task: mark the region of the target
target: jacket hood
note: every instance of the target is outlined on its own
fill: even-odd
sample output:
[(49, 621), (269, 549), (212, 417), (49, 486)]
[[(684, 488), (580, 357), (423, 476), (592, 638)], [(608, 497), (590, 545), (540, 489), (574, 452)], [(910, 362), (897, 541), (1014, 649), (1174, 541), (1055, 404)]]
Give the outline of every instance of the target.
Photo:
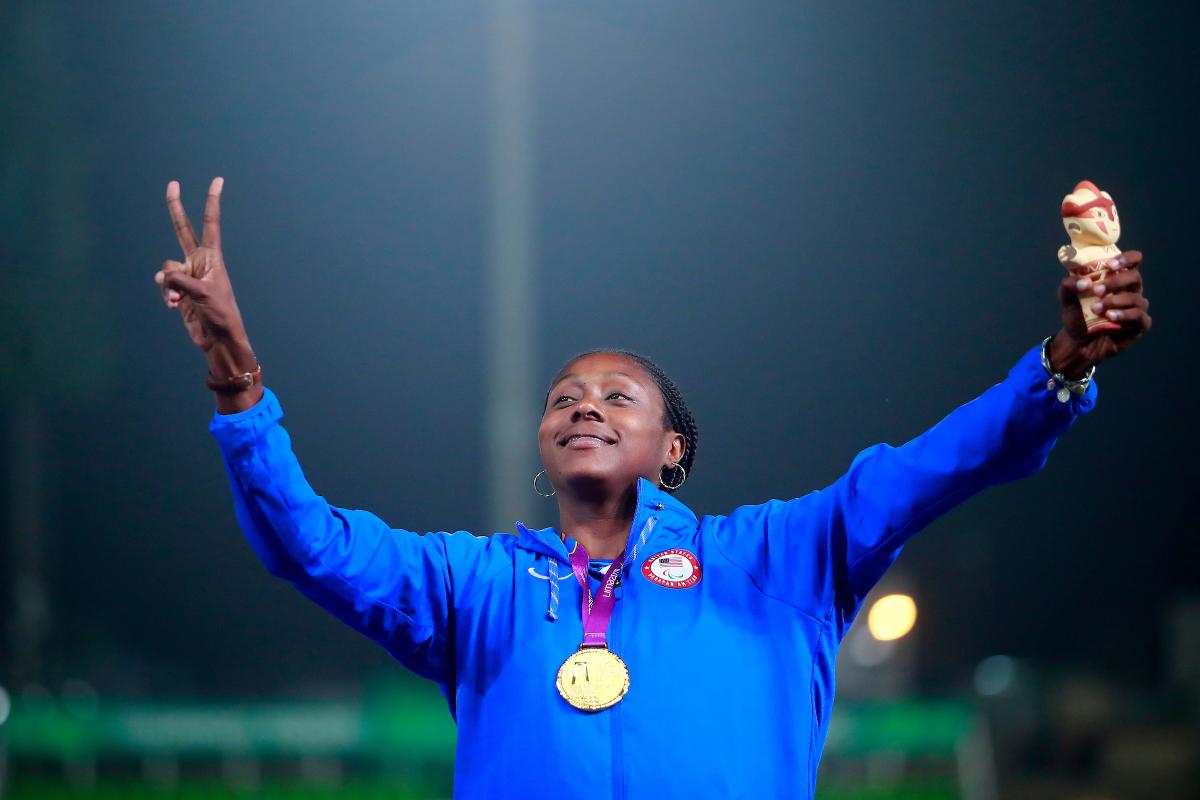
[[(658, 518), (647, 538), (645, 548), (657, 548), (660, 544), (670, 547), (666, 542), (678, 539), (695, 530), (699, 523), (697, 517), (691, 509), (671, 494), (659, 488), (643, 477), (639, 477), (637, 483), (637, 502), (635, 514), (629, 533), (630, 538), (635, 537), (651, 516)], [(518, 520), (516, 526), (518, 536), (517, 547), (545, 555), (567, 564), (570, 558), (556, 528), (531, 529)]]

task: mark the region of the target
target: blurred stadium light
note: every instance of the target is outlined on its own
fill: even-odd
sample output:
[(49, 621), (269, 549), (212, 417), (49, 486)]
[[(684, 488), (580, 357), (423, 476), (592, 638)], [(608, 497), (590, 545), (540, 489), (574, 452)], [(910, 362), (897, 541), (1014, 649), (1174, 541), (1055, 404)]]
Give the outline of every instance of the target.
[(1013, 659), (1005, 655), (994, 655), (983, 659), (977, 666), (974, 673), (974, 685), (977, 692), (982, 696), (991, 697), (1002, 695), (1012, 687), (1016, 672)]
[(916, 667), (916, 650), (915, 637), (910, 635), (915, 625), (917, 609), (909, 579), (903, 572), (893, 569), (862, 603), (865, 613), (860, 613), (843, 640), (837, 664), (837, 683), (839, 698), (881, 700), (906, 698), (915, 691)]
[(892, 594), (880, 598), (871, 606), (868, 616), (868, 626), (873, 638), (882, 641), (891, 641), (901, 638), (909, 632), (915, 623), (917, 611), (915, 602), (912, 597), (904, 594)]

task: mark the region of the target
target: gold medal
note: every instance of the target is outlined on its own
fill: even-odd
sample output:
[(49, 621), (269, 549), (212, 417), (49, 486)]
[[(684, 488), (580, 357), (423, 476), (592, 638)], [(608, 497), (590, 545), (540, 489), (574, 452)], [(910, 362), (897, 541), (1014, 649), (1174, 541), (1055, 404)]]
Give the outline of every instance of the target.
[(623, 698), (630, 686), (629, 671), (623, 660), (605, 647), (582, 647), (562, 664), (558, 672), (556, 686), (561, 696), (571, 705), (584, 711), (597, 711), (613, 706)]

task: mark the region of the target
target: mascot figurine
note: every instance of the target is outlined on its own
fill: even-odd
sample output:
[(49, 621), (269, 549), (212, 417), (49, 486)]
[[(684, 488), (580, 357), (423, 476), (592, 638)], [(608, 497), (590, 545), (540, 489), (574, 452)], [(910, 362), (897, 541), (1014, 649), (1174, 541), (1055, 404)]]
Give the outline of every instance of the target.
[[(1071, 194), (1065, 197), (1061, 206), (1063, 223), (1071, 243), (1059, 248), (1058, 257), (1061, 264), (1073, 274), (1081, 278), (1090, 278), (1093, 284), (1102, 283), (1112, 270), (1106, 264), (1122, 254), (1115, 244), (1120, 234), (1120, 225), (1116, 207), (1110, 195), (1100, 190), (1094, 183), (1085, 180), (1078, 183)], [(1091, 308), (1096, 299), (1091, 289), (1078, 295), (1088, 333), (1121, 328), (1118, 324), (1096, 314)]]

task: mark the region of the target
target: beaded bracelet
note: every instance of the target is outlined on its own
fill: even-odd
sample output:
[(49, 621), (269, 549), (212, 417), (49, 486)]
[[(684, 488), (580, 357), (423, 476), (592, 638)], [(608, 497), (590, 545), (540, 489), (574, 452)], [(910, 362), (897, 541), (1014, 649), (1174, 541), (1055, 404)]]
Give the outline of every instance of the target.
[(1050, 363), (1047, 352), (1048, 345), (1053, 337), (1049, 336), (1044, 339), (1041, 346), (1041, 363), (1043, 367), (1050, 376), (1046, 385), (1047, 390), (1055, 392), (1057, 400), (1061, 403), (1065, 403), (1069, 400), (1071, 393), (1081, 395), (1086, 392), (1094, 375), (1096, 367), (1092, 366), (1086, 375), (1079, 379), (1074, 380), (1066, 378), (1063, 373), (1054, 371)]

